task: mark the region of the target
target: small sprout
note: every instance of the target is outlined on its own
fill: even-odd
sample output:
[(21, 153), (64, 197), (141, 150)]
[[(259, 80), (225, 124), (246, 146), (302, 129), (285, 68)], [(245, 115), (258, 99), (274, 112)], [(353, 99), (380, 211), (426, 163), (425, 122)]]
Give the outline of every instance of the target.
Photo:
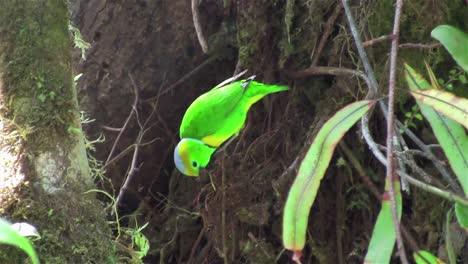
[(47, 96), (46, 95), (41, 93), (41, 94), (38, 95), (38, 98), (43, 104), (46, 100)]
[(50, 99), (53, 100), (55, 99), (56, 93), (54, 91), (50, 91), (49, 94)]
[(71, 126), (70, 125), (67, 129), (67, 132), (71, 134), (75, 134), (80, 135), (81, 133), (81, 129)]

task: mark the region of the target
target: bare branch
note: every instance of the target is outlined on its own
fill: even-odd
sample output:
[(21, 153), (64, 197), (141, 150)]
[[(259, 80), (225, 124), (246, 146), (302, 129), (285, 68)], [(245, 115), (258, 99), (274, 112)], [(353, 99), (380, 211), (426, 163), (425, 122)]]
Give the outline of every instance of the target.
[(342, 9), (342, 3), (338, 2), (335, 7), (335, 9), (330, 17), (327, 21), (320, 41), (316, 52), (314, 57), (313, 55), (313, 61), (312, 59), (311, 67), (316, 66), (320, 57), (327, 40), (329, 37), (331, 33), (336, 20), (340, 14)]
[(387, 152), (387, 169), (386, 180), (388, 184), (388, 189), (392, 209), (392, 213), (397, 243), (398, 254), (403, 264), (409, 263), (405, 252), (404, 245), (401, 233), (395, 195), (393, 180), (396, 173), (395, 159), (393, 151), (394, 145), (394, 113), (395, 93), (396, 73), (399, 37), (399, 31), (401, 12), (403, 4), (403, 0), (397, 0), (396, 3), (392, 42), (391, 44), (390, 61), (389, 83), (388, 100), (387, 136), (386, 140)]
[(202, 27), (199, 18), (199, 9), (198, 11), (199, 0), (193, 0), (191, 1), (191, 5), (193, 20), (195, 29), (198, 40), (203, 52), (208, 54), (208, 45), (206, 40), (203, 34)]
[(315, 66), (317, 67), (311, 67), (307, 69), (299, 71), (288, 71), (284, 72), (290, 77), (295, 78), (303, 78), (314, 75), (328, 75), (341, 76), (350, 75), (359, 77), (363, 79), (370, 88), (372, 84), (370, 80), (365, 74), (360, 71), (355, 70), (351, 69), (334, 67), (325, 67), (319, 66), (321, 67)]
[[(342, 2), (351, 32), (355, 41), (355, 44), (364, 67), (366, 75), (370, 81), (370, 86), (371, 98), (375, 98), (372, 96), (376, 96), (378, 91), (378, 84), (372, 67), (371, 66), (366, 53), (362, 45), (362, 41), (356, 26), (356, 23), (353, 16), (347, 0), (342, 0)], [(381, 109), (385, 107), (381, 105)]]
[(105, 165), (110, 161), (113, 155), (117, 145), (120, 140), (121, 137), (125, 131), (130, 121), (135, 113), (135, 110), (137, 105), (139, 101), (139, 93), (138, 89), (133, 86), (134, 100), (130, 112), (121, 129), (114, 142), (110, 152), (104, 164)]
[[(134, 112), (136, 116), (137, 122), (140, 130), (134, 144), (131, 147), (133, 147), (133, 154), (131, 164), (123, 184), (119, 191), (119, 193), (117, 196), (115, 205), (116, 207), (121, 203), (123, 195), (127, 190), (134, 175), (139, 169), (137, 164), (140, 147), (147, 145), (157, 140), (157, 138), (149, 142), (142, 143), (142, 141), (147, 131), (148, 131), (147, 126), (156, 111), (160, 96), (161, 90), (160, 88), (159, 92), (158, 99), (153, 107), (152, 111), (148, 117), (146, 118), (145, 122), (141, 123), (139, 118), (137, 106), (138, 100), (135, 100), (135, 102), (132, 107), (132, 112)], [(139, 90), (132, 75), (129, 72), (129, 77), (133, 87), (136, 94)], [(131, 149), (129, 146), (125, 151)], [(106, 166), (110, 162), (106, 162)], [(137, 99), (139, 98), (136, 96)]]
[(465, 206), (468, 206), (468, 199), (459, 195), (446, 191), (425, 183), (416, 179), (408, 174), (401, 171), (397, 171), (398, 174), (402, 177), (406, 179), (410, 183), (426, 191), (450, 201), (459, 203)]
[(365, 48), (385, 41), (390, 40), (392, 39), (394, 35), (392, 34), (388, 34), (390, 35), (386, 35), (367, 41), (363, 42), (362, 45)]
[(409, 129), (402, 124), (402, 123), (397, 120), (395, 120), (397, 127), (402, 130), (424, 153), (433, 164), (435, 167), (441, 174), (448, 183), (453, 190), (454, 191), (459, 194), (464, 194), (457, 182), (453, 178), (450, 174), (448, 170), (446, 169), (432, 152), (430, 145), (427, 145), (420, 139)]
[[(390, 82), (389, 103), (391, 106), (388, 110), (386, 104), (379, 100), (379, 106), (387, 120), (387, 169), (387, 180), (389, 184), (389, 193), (392, 206), (392, 213), (394, 220), (396, 236), (398, 247), (398, 251), (401, 259), (404, 264), (408, 263), (404, 250), (403, 243), (399, 226), (399, 222), (397, 213), (393, 187), (393, 176), (394, 172), (393, 161), (394, 161), (392, 152), (394, 141), (393, 134), (394, 130), (393, 121), (393, 110), (395, 83), (395, 73), (398, 44), (399, 26), (402, 4), (402, 0), (397, 0), (397, 3), (395, 16), (392, 42), (390, 70)], [(378, 86), (375, 74), (369, 62), (367, 55), (365, 51), (353, 16), (347, 0), (342, 0), (342, 2), (357, 49), (365, 70), (366, 74), (370, 81), (370, 97), (372, 98), (376, 96), (378, 91)], [(366, 115), (361, 120), (363, 135), (370, 147), (372, 151), (381, 162), (382, 154), (378, 149), (370, 134), (368, 127), (368, 120)], [(399, 137), (398, 133), (396, 136)]]
[(442, 46), (442, 44), (440, 43), (425, 44), (417, 43), (403, 43), (405, 44), (401, 44), (397, 47), (404, 49), (402, 48), (409, 48), (426, 49), (432, 49), (437, 48)]

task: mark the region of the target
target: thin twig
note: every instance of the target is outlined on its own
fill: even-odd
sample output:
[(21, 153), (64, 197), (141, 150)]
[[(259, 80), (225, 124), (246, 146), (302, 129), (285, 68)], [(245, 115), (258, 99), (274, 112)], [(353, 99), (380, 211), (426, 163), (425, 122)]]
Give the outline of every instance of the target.
[(325, 26), (321, 39), (317, 48), (317, 50), (311, 64), (312, 67), (317, 65), (319, 59), (325, 46), (327, 40), (332, 32), (333, 27), (335, 24), (336, 19), (337, 19), (341, 12), (342, 6), (340, 2), (339, 1), (336, 5), (332, 15), (330, 16), (325, 25)]
[(141, 141), (141, 137), (138, 137), (138, 141), (135, 145), (133, 153), (133, 155), (129, 171), (127, 175), (128, 175), (125, 179), (124, 183), (119, 191), (119, 193), (116, 199), (116, 203), (115, 206), (117, 206), (121, 203), (123, 195), (127, 190), (132, 178), (135, 173), (140, 168), (137, 168), (138, 156), (140, 146), (139, 142)]
[(368, 113), (361, 118), (361, 132), (366, 143), (369, 147), (374, 156), (384, 165), (386, 166), (386, 160), (384, 156), (381, 151), (380, 151), (377, 143), (376, 143), (371, 135), (368, 124), (369, 120), (368, 115)]
[[(119, 192), (118, 197), (117, 195), (115, 206), (119, 206), (123, 198), (122, 198), (124, 193), (126, 192), (135, 172), (137, 169), (138, 154), (139, 152), (140, 144), (144, 134), (140, 132), (137, 138), (134, 148), (132, 160), (130, 168), (126, 178), (125, 179), (124, 183), (120, 189)], [(132, 112), (136, 112), (135, 113), (137, 117), (137, 122), (140, 126), (140, 129), (143, 129), (138, 119), (137, 109), (137, 105), (138, 101), (136, 99), (135, 102), (133, 106), (132, 107)], [(131, 74), (132, 73), (129, 73), (129, 77), (133, 87), (136, 94), (139, 90)]]
[(293, 78), (303, 78), (314, 75), (328, 75), (341, 76), (350, 75), (359, 77), (363, 79), (370, 88), (372, 85), (369, 78), (363, 73), (360, 71), (351, 69), (335, 67), (329, 67), (317, 66), (315, 67), (311, 67), (307, 69), (299, 71), (285, 71), (285, 74)]
[(136, 144), (131, 144), (133, 145), (130, 145), (125, 149), (118, 154), (108, 162), (106, 162), (102, 168), (104, 170), (105, 170), (110, 167), (110, 166), (124, 157), (132, 150), (134, 149), (135, 145)]
[(203, 33), (202, 28), (199, 17), (199, 11), (198, 7), (199, 3), (199, 0), (193, 0), (191, 1), (191, 5), (193, 20), (195, 29), (198, 40), (203, 52), (208, 54), (208, 45)]
[(113, 155), (117, 145), (120, 139), (127, 127), (130, 121), (135, 113), (134, 112), (139, 101), (139, 91), (136, 89), (138, 88), (133, 87), (134, 98), (134, 102), (133, 103), (129, 114), (114, 142), (110, 152), (106, 160), (105, 165), (110, 161)]
[(425, 49), (432, 49), (437, 48), (442, 46), (442, 44), (440, 43), (425, 44), (417, 43), (405, 43), (400, 45), (397, 47), (402, 49), (406, 48), (410, 48)]
[[(408, 174), (401, 170), (397, 170), (397, 174), (406, 179), (410, 183), (426, 191), (448, 200), (452, 202), (457, 202), (462, 204), (468, 207), (468, 199), (461, 196), (438, 188), (425, 183), (414, 178)], [(371, 135), (369, 131), (368, 124), (368, 119), (365, 115), (361, 120), (361, 126), (364, 138), (367, 144), (370, 148), (376, 158), (387, 168), (387, 162), (384, 156), (380, 151), (377, 145)]]
[(108, 126), (102, 125), (101, 126), (102, 129), (107, 130), (113, 132), (119, 132), (123, 129), (121, 128), (116, 128)]
[[(404, 44), (399, 44), (398, 47), (400, 49), (412, 48), (419, 49), (432, 49), (441, 47), (443, 45), (440, 43), (433, 43), (429, 44), (415, 43), (402, 43)], [(394, 35), (393, 34), (389, 34), (389, 35), (380, 36), (380, 37), (363, 42), (363, 47), (366, 48), (374, 45), (388, 40), (392, 40), (392, 39)]]
[(255, 243), (255, 247), (258, 248), (260, 248), (260, 251), (264, 254), (267, 259), (271, 259), (272, 257), (267, 250), (265, 250), (264, 246), (262, 246), (256, 237), (250, 232), (248, 232), (247, 236)]
[(190, 252), (189, 258), (187, 262), (189, 264), (194, 264), (193, 259), (197, 248), (200, 243), (202, 238), (203, 238), (205, 231), (205, 227), (203, 227), (200, 232), (198, 236), (197, 237), (196, 241), (194, 243)]
[[(351, 32), (355, 41), (354, 42), (357, 48), (360, 57), (364, 67), (366, 75), (370, 81), (370, 91), (372, 96), (376, 96), (378, 91), (378, 84), (372, 67), (371, 66), (366, 53), (362, 45), (362, 41), (360, 37), (359, 32), (357, 29), (356, 24), (347, 0), (342, 0), (342, 2)], [(376, 98), (372, 97), (370, 98)]]
[[(159, 89), (158, 99), (153, 107), (152, 111), (146, 119), (144, 123), (141, 123), (139, 118), (137, 106), (138, 101), (137, 99), (132, 107), (132, 111), (135, 114), (137, 123), (140, 129), (140, 130), (133, 146), (133, 154), (131, 164), (123, 184), (116, 199), (115, 207), (121, 203), (123, 195), (127, 190), (130, 183), (132, 179), (135, 174), (139, 169), (137, 165), (138, 161), (138, 157), (139, 151), (142, 146), (150, 144), (156, 141), (158, 138), (152, 140), (148, 142), (142, 143), (143, 138), (152, 126), (147, 127), (150, 121), (154, 115), (156, 111), (159, 101), (161, 89)], [(131, 73), (128, 74), (135, 92), (138, 93), (139, 89)], [(110, 162), (106, 162), (106, 166)]]
[(440, 187), (444, 187), (444, 186), (437, 178), (433, 178), (430, 174), (425, 171), (420, 167), (418, 166), (414, 160), (414, 159), (407, 158), (406, 155), (401, 155), (403, 156), (400, 156), (403, 162), (409, 166), (412, 170), (414, 172), (415, 172), (421, 176), (427, 183), (434, 184)]
[(388, 191), (392, 210), (392, 214), (397, 242), (397, 248), (399, 256), (403, 264), (409, 263), (406, 254), (400, 228), (400, 224), (395, 197), (395, 192), (393, 182), (396, 167), (394, 153), (393, 154), (394, 142), (394, 113), (395, 95), (396, 73), (398, 49), (399, 31), (401, 12), (403, 4), (403, 0), (397, 0), (396, 3), (393, 31), (393, 38), (391, 43), (390, 62), (389, 82), (388, 101), (387, 135), (386, 141), (387, 151), (387, 171), (386, 178), (388, 185)]
[(356, 157), (352, 151), (344, 141), (340, 141), (339, 146), (340, 148), (343, 152), (348, 160), (354, 168), (358, 173), (363, 181), (367, 186), (373, 195), (379, 199), (380, 199), (380, 195), (378, 190), (374, 183), (372, 182)]
[(227, 245), (227, 240), (226, 219), (226, 182), (224, 160), (226, 158), (226, 154), (223, 155), (222, 163), (223, 163), (221, 167), (222, 168), (221, 183), (222, 199), (221, 204), (222, 209), (221, 216), (222, 240), (222, 247), (224, 264), (229, 264), (228, 252)]
[(449, 201), (459, 203), (465, 206), (468, 206), (468, 199), (462, 196), (443, 190), (431, 185), (425, 183), (416, 179), (410, 175), (401, 171), (397, 171), (398, 174), (402, 177), (408, 180), (408, 182), (426, 191), (436, 195), (437, 196), (441, 197)]
[(176, 87), (184, 82), (191, 77), (197, 73), (205, 67), (214, 61), (219, 57), (215, 56), (210, 56), (209, 58), (189, 72), (172, 84), (165, 88), (157, 95), (141, 101), (145, 103), (156, 99), (160, 96), (164, 95)]
[(389, 40), (391, 40), (392, 39), (394, 35), (392, 34), (388, 34), (390, 35), (386, 35), (373, 39), (372, 39), (368, 41), (363, 42), (362, 45), (365, 48), (375, 45), (375, 44)]

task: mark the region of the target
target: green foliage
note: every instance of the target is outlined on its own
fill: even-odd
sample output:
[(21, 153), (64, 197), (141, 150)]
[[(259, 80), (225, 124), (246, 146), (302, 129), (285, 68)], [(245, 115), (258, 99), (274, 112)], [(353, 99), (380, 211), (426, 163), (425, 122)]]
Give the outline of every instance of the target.
[(457, 87), (460, 88), (464, 88), (468, 89), (468, 73), (464, 71), (461, 67), (455, 67), (449, 71), (449, 77), (447, 81), (441, 78), (437, 79), (438, 83), (446, 90), (453, 92)]
[(460, 223), (460, 225), (468, 231), (468, 207), (465, 206), (458, 203), (456, 203), (455, 206), (455, 211), (458, 223)]
[[(391, 203), (389, 199), (388, 188), (388, 184), (386, 184), (382, 202), (382, 207), (377, 218), (369, 245), (367, 254), (366, 254), (364, 262), (370, 264), (374, 263), (378, 264), (383, 263), (390, 263), (390, 259), (393, 251), (396, 237), (392, 214)], [(399, 220), (401, 218), (402, 210), (402, 199), (399, 182), (394, 182), (394, 190)]]
[[(457, 97), (441, 90), (433, 89), (433, 85), (429, 84), (422, 76), (413, 70), (410, 66), (405, 65), (405, 75), (409, 86), (424, 116), (429, 122), (437, 139), (441, 146), (453, 170), (457, 176), (465, 193), (468, 194), (468, 179), (465, 174), (468, 170), (468, 138), (463, 127), (455, 121), (462, 123), (468, 122), (468, 110), (464, 108), (468, 107), (468, 100)], [(456, 203), (456, 214), (460, 224), (467, 229), (468, 221), (462, 216), (467, 214), (468, 209)], [(453, 120), (447, 117), (455, 118)], [(440, 113), (445, 113), (445, 116)]]
[[(81, 128), (77, 128), (69, 127), (69, 133), (75, 133), (84, 134), (84, 141), (87, 154), (88, 163), (89, 165), (91, 174), (94, 180), (99, 180), (100, 182), (107, 181), (113, 189), (112, 182), (104, 176), (103, 162), (99, 160), (94, 157), (94, 153), (96, 150), (96, 144), (99, 144), (105, 142), (105, 138), (103, 134), (100, 134), (97, 138), (93, 140), (89, 139), (85, 133), (83, 133)], [(80, 119), (82, 127), (84, 127), (89, 124), (94, 122), (96, 119), (91, 119), (87, 116), (85, 112), (81, 111), (80, 114)], [(75, 81), (82, 75), (80, 74), (75, 77)]]
[[(431, 81), (431, 85), (418, 73), (406, 64), (405, 69), (405, 75), (412, 94), (415, 98), (423, 114), (430, 124), (436, 137), (449, 161), (452, 168), (459, 180), (466, 196), (468, 193), (468, 179), (465, 172), (468, 171), (468, 138), (462, 125), (468, 128), (468, 100), (438, 89), (440, 84), (449, 91), (454, 91), (454, 85), (466, 85), (467, 81), (466, 72), (456, 68), (448, 71), (449, 81), (445, 82), (441, 79), (437, 79), (430, 68), (427, 66)], [(431, 35), (442, 43), (462, 69), (468, 71), (468, 36), (461, 31), (453, 27), (445, 25), (440, 25), (432, 31)], [(463, 228), (468, 229), (468, 208), (456, 202), (455, 207), (455, 212), (458, 222)], [(451, 241), (447, 241), (449, 246)]]
[(305, 243), (306, 231), (309, 213), (318, 191), (320, 183), (331, 160), (336, 145), (350, 128), (374, 105), (375, 101), (360, 101), (349, 105), (339, 111), (322, 126), (302, 162), (295, 180), (289, 192), (286, 203), (283, 216), (283, 241), (285, 248), (294, 251), (293, 259), (299, 261), (300, 256)]
[(429, 252), (427, 251), (421, 250), (413, 253), (413, 257), (416, 263), (417, 264), (443, 264), (445, 263), (433, 255)]
[(73, 40), (75, 47), (81, 50), (81, 57), (85, 62), (86, 58), (86, 52), (91, 46), (89, 43), (84, 40), (79, 29), (70, 24), (68, 28), (71, 33), (73, 37)]
[(363, 184), (358, 184), (356, 183), (352, 185), (346, 191), (346, 197), (347, 197), (351, 198), (347, 201), (346, 211), (354, 210), (369, 210), (371, 207), (371, 200), (368, 193), (367, 186)]
[(134, 251), (138, 258), (141, 259), (146, 256), (149, 250), (150, 246), (149, 242), (145, 235), (142, 232), (143, 229), (146, 228), (149, 223), (145, 223), (142, 227), (135, 227), (135, 229), (125, 228), (124, 231), (128, 236), (130, 236), (132, 242), (131, 244), (131, 248), (135, 250)]
[(404, 122), (405, 127), (410, 127), (417, 128), (415, 120), (422, 121), (423, 119), (422, 115), (421, 114), (417, 105), (413, 105), (411, 108), (411, 110), (404, 113), (405, 117)]
[[(466, 151), (468, 148), (468, 139), (462, 126), (454, 121), (444, 116), (434, 109), (427, 105), (427, 99), (425, 102), (427, 92), (435, 93), (437, 97), (432, 96), (431, 98), (437, 98), (436, 103), (440, 103), (444, 106), (449, 102), (454, 100), (454, 97), (440, 90), (429, 89), (433, 86), (427, 82), (421, 75), (416, 72), (407, 64), (405, 67), (405, 75), (409, 86), (412, 91), (417, 92), (416, 96), (417, 102), (424, 116), (429, 122), (433, 130), (435, 135), (442, 147), (449, 161), (452, 168), (457, 175), (465, 192), (468, 190), (468, 181), (465, 176), (466, 171), (468, 171), (468, 154)], [(461, 119), (463, 119), (463, 111), (459, 109), (452, 110), (454, 108), (450, 107), (448, 111), (444, 111), (451, 116), (454, 112), (459, 113)], [(446, 102), (441, 102), (445, 98)]]
[(456, 28), (452, 26), (446, 25), (440, 25), (431, 32), (431, 36), (436, 39), (440, 41), (455, 60), (465, 71), (468, 71), (468, 35)]
[(440, 90), (434, 89), (428, 89), (430, 90), (412, 91), (411, 93), (416, 100), (423, 103), (449, 118), (468, 128), (468, 100), (461, 97), (456, 97), (451, 93)]
[(22, 236), (14, 229), (12, 227), (9, 223), (2, 219), (0, 219), (0, 243), (7, 244), (20, 248), (22, 250), (30, 257), (33, 264), (39, 264), (39, 260), (33, 247), (30, 241), (26, 238)]

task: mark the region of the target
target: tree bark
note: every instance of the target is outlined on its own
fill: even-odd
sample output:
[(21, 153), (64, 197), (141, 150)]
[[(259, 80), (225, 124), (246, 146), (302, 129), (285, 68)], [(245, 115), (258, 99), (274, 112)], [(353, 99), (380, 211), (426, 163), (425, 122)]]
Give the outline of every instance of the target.
[[(94, 187), (87, 159), (84, 136), (81, 129), (76, 93), (73, 83), (71, 57), (71, 43), (68, 29), (69, 19), (68, 0), (2, 0), (0, 4), (0, 183), (0, 214), (8, 217), (11, 222), (28, 222), (36, 227), (43, 237), (34, 244), (43, 263), (103, 263), (112, 256), (109, 227), (104, 220), (102, 207), (93, 194), (84, 194)], [(0, 254), (0, 263), (19, 263), (24, 256), (10, 253), (4, 254)]]

